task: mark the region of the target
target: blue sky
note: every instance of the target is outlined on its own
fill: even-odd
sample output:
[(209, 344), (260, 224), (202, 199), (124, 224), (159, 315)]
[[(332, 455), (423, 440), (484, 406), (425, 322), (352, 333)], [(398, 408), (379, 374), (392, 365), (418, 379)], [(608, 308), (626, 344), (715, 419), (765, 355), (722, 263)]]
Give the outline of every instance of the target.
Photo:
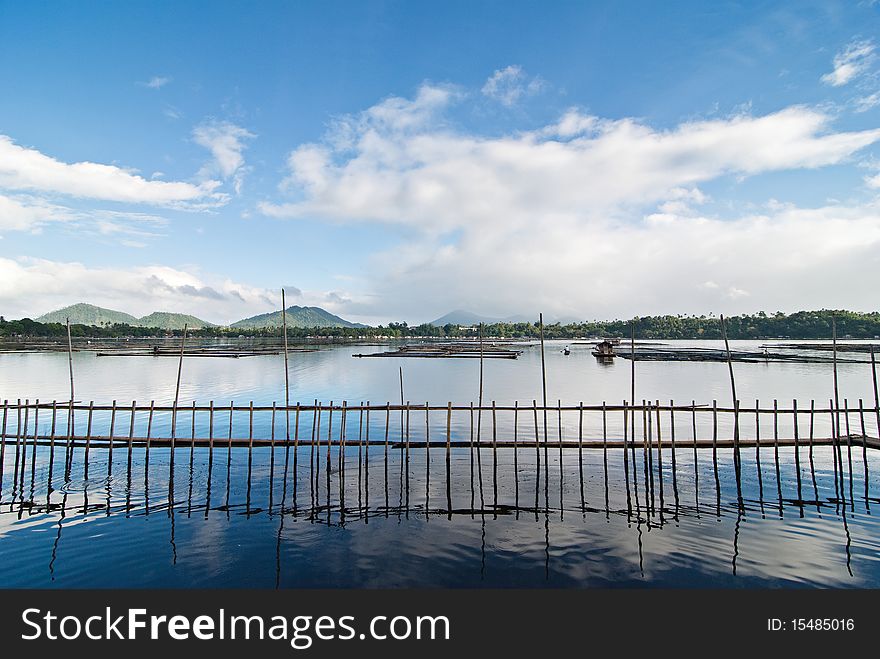
[(880, 249), (880, 2), (555, 3), (517, 2), (188, 2), (0, 2), (0, 314), (30, 317), (81, 300), (142, 315), (156, 309), (189, 312), (218, 323), (275, 309), (284, 285), (291, 303), (315, 305), (364, 322), (426, 321), (459, 307), (494, 316), (545, 313), (551, 317), (588, 319), (664, 313), (730, 313), (832, 307), (877, 310)]

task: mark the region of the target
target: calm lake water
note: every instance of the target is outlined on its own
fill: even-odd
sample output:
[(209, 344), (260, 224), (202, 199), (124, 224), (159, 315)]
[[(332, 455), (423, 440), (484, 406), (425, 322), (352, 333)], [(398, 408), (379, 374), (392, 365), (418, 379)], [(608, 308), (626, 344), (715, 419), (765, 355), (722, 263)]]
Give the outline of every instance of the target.
[[(601, 412), (549, 414), (549, 447), (487, 450), (496, 428), (498, 441), (535, 437), (535, 421), (529, 409), (498, 412), (497, 425), (482, 415), (482, 451), (463, 447), (444, 449), (398, 448), (407, 421), (390, 414), (390, 445), (332, 447), (328, 471), (326, 445), (316, 448), (179, 448), (152, 447), (148, 460), (143, 449), (114, 451), (112, 463), (105, 448), (75, 449), (68, 467), (63, 439), (51, 448), (7, 439), (0, 488), (0, 587), (591, 587), (772, 587), (779, 586), (880, 587), (877, 481), (880, 453), (854, 444), (842, 447), (842, 467), (835, 468), (834, 450), (829, 446), (772, 448), (773, 420), (766, 412), (759, 421), (764, 447), (743, 449), (739, 485), (731, 449), (677, 448), (674, 469), (669, 451), (645, 451), (597, 448), (603, 427)], [(327, 347), (290, 356), (291, 402), (400, 402), (399, 367), (403, 368), (405, 400), (466, 406), (478, 399), (479, 361), (463, 359), (356, 359), (350, 355), (385, 349), (360, 345)], [(177, 435), (207, 434), (208, 415), (183, 411), (191, 402), (264, 406), (284, 400), (283, 360), (279, 355), (236, 359), (190, 358), (184, 361)], [(173, 399), (178, 366), (175, 358), (99, 357), (83, 351), (74, 355), (77, 401), (168, 405)], [(550, 342), (546, 348), (548, 402), (564, 406), (618, 404), (630, 397), (630, 362), (598, 363), (583, 344), (562, 355), (563, 342)], [(704, 405), (696, 419), (696, 436), (707, 439), (712, 433), (711, 405), (730, 406), (727, 364), (698, 362), (638, 362), (636, 399)], [(744, 405), (781, 406), (828, 408), (833, 392), (831, 366), (824, 364), (735, 364), (737, 392)], [(62, 353), (0, 354), (0, 399), (67, 400), (69, 393), (67, 356)], [(542, 398), (539, 348), (527, 346), (518, 360), (486, 360), (483, 402), (529, 408)], [(868, 363), (839, 365), (840, 401), (873, 409), (874, 391)], [(409, 423), (412, 442), (445, 439), (446, 411), (412, 413)], [(346, 416), (347, 439), (384, 437), (386, 418), (376, 411), (367, 423), (357, 412)], [(282, 437), (284, 418), (264, 412), (254, 415), (254, 438)], [(118, 435), (146, 435), (147, 416), (139, 411), (132, 425), (128, 412), (116, 419)], [(452, 440), (466, 443), (471, 434), (469, 413), (460, 409), (449, 422)], [(604, 428), (610, 440), (623, 437), (622, 412), (607, 415)], [(338, 437), (339, 414), (317, 421), (319, 437)], [(556, 450), (557, 437), (573, 442), (580, 428), (593, 448)], [(250, 426), (248, 413), (234, 413), (232, 437), (247, 438)], [(829, 437), (831, 420), (827, 412), (812, 419), (815, 438)], [(170, 414), (155, 414), (152, 436), (170, 436)], [(792, 415), (781, 417), (776, 428), (780, 439), (793, 436)], [(676, 414), (678, 436), (691, 437), (691, 416)], [(106, 434), (110, 412), (94, 413), (95, 434)], [(753, 414), (741, 420), (741, 436), (752, 437), (757, 430)], [(718, 418), (718, 438), (730, 438), (733, 429), (728, 416)], [(214, 435), (227, 437), (229, 417), (214, 418)], [(304, 412), (300, 425), (305, 438), (317, 420)], [(876, 418), (865, 418), (867, 434), (877, 436)], [(799, 419), (800, 437), (808, 438), (809, 418)], [(44, 433), (52, 411), (41, 410), (39, 421)], [(858, 414), (849, 417), (853, 434), (860, 433)], [(665, 412), (661, 423), (667, 440), (671, 421)], [(733, 342), (732, 347), (754, 348), (761, 342)], [(81, 411), (75, 421), (79, 432), (87, 423)]]

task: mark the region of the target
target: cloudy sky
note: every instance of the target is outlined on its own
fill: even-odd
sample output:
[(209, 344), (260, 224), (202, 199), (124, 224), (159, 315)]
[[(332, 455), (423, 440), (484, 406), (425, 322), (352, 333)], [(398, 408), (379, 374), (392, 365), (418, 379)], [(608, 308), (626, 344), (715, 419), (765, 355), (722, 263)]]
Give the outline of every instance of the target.
[(0, 0), (0, 314), (17, 319), (83, 300), (138, 315), (157, 310), (188, 312), (220, 324), (278, 308), (283, 285), (290, 303), (316, 305), (361, 322), (428, 321), (456, 308), (491, 316), (526, 315), (594, 319), (665, 313), (736, 313), (829, 307), (877, 311), (880, 301), (880, 1), (659, 3), (527, 2), (25, 3)]

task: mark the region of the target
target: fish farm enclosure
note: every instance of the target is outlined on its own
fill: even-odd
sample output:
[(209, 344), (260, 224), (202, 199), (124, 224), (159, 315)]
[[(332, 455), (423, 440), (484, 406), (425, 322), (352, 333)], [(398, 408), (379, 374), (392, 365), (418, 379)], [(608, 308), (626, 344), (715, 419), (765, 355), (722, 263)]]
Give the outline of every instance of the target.
[[(518, 346), (519, 358), (477, 365), (472, 359), (417, 359), (423, 372), (398, 359), (357, 360), (365, 345), (302, 350), (292, 378), (344, 378), (350, 369), (373, 368), (390, 377), (382, 402), (346, 401), (272, 402), (275, 380), (246, 402), (182, 400), (181, 381), (195, 362), (217, 374), (227, 360), (160, 360), (145, 354), (121, 361), (178, 375), (175, 400), (3, 400), (0, 454), (0, 584), (7, 587), (395, 587), (783, 586), (876, 587), (880, 584), (877, 523), (880, 414), (874, 394), (876, 367), (866, 360), (833, 368), (808, 361), (800, 367), (829, 385), (827, 399), (734, 400), (724, 387), (755, 393), (746, 368), (769, 368), (745, 363), (734, 380), (732, 364), (709, 365), (719, 381), (711, 399), (631, 401), (637, 368), (648, 392), (650, 369), (670, 367), (637, 359), (607, 367), (576, 344), (569, 358), (558, 349)], [(559, 398), (545, 402), (548, 380), (575, 366), (605, 378), (616, 367), (629, 398), (572, 403), (570, 392), (550, 388)], [(404, 398), (404, 368), (410, 392), (447, 367), (478, 375), (477, 401), (413, 402)], [(523, 361), (548, 372), (530, 400), (492, 401), (483, 391), (504, 391), (497, 370), (520, 368)], [(267, 365), (278, 371), (279, 353), (269, 350), (251, 360), (234, 360), (261, 378)], [(68, 354), (15, 355), (62, 373)], [(68, 361), (89, 379), (89, 365), (114, 361), (78, 354)], [(20, 378), (26, 392), (38, 388), (57, 395), (63, 379), (52, 387)], [(835, 398), (839, 386), (851, 391), (858, 376), (860, 399)], [(227, 392), (246, 387), (246, 377), (225, 384)], [(11, 371), (0, 370), (0, 381), (9, 391)]]

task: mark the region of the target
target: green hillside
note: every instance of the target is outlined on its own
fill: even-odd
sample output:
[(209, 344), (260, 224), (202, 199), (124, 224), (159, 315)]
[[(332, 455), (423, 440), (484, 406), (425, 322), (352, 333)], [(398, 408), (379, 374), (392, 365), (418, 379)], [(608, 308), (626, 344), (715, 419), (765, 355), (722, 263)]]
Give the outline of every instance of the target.
[(129, 314), (84, 303), (78, 303), (40, 316), (36, 321), (42, 323), (65, 323), (68, 317), (72, 325), (79, 325), (103, 327), (111, 326), (115, 324), (124, 324), (137, 327), (159, 328), (165, 330), (178, 330), (183, 328), (185, 323), (191, 329), (209, 328), (215, 326), (192, 315), (166, 312), (154, 312), (141, 318), (137, 318)]
[(129, 314), (83, 303), (78, 303), (43, 315), (34, 320), (43, 323), (65, 323), (69, 317), (71, 324), (80, 324), (90, 326), (107, 326), (115, 324), (122, 324), (135, 325), (139, 322), (137, 318)]
[[(350, 328), (365, 327), (360, 324), (349, 322), (318, 307), (302, 307), (294, 305), (286, 309), (286, 320), (288, 327), (302, 328), (323, 327), (337, 327)], [(231, 328), (246, 329), (282, 327), (282, 319), (279, 311), (275, 311), (240, 320), (232, 324)]]
[(137, 320), (137, 324), (144, 327), (153, 327), (168, 330), (172, 330), (183, 329), (185, 324), (190, 329), (199, 329), (215, 326), (192, 315), (167, 312), (154, 312)]

